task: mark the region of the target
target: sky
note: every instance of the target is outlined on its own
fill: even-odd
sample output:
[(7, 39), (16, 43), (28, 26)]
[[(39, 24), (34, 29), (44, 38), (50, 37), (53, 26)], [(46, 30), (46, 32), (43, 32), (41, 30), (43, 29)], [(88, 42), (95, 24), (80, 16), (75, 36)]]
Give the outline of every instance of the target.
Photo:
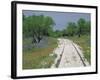
[(49, 16), (52, 17), (52, 18), (55, 22), (56, 26), (55, 24), (53, 28), (55, 30), (61, 30), (65, 29), (65, 28), (68, 24), (70, 22), (75, 22), (75, 23), (81, 18), (85, 19), (86, 21), (90, 21), (91, 20), (91, 16), (90, 13), (80, 13), (66, 12), (61, 12), (47, 11), (41, 11), (27, 10), (23, 10), (23, 14), (26, 16), (38, 15), (42, 15), (41, 14), (45, 16)]

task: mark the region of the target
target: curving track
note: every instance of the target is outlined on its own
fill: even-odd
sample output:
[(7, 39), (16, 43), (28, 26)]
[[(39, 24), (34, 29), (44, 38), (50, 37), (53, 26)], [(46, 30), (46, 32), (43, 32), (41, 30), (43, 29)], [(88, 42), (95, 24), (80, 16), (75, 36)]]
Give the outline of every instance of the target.
[(54, 65), (53, 63), (52, 67), (57, 67), (61, 68), (64, 67), (62, 68), (67, 67), (83, 67), (81, 66), (85, 67), (83, 66), (88, 66), (89, 64), (84, 57), (82, 52), (78, 45), (67, 39), (60, 38), (59, 40), (58, 38), (59, 43), (58, 41), (58, 46), (54, 51), (55, 54), (57, 54), (57, 58), (55, 60)]

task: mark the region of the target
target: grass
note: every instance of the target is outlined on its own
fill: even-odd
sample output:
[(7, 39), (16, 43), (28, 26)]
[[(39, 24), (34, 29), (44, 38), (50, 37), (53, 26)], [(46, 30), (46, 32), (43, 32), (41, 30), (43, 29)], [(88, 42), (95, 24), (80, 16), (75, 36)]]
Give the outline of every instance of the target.
[(48, 40), (50, 40), (48, 42), (49, 46), (45, 48), (33, 48), (29, 51), (25, 52), (23, 50), (23, 69), (33, 69), (44, 68), (48, 68), (53, 64), (54, 60), (56, 57), (55, 53), (54, 55), (53, 52), (54, 48), (57, 47), (57, 39), (53, 38), (49, 38)]
[(72, 40), (82, 48), (83, 54), (84, 56), (91, 65), (91, 51), (90, 53), (91, 49), (91, 43), (90, 45), (91, 41), (90, 43), (91, 39), (90, 41), (90, 35), (83, 35), (80, 37), (76, 36), (70, 37), (68, 38)]

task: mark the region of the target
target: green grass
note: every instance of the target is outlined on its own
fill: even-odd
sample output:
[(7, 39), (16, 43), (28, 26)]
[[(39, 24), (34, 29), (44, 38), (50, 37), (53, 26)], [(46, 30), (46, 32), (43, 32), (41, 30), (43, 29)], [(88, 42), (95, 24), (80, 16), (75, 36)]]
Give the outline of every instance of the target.
[(76, 36), (70, 37), (68, 38), (70, 39), (80, 46), (83, 52), (84, 56), (91, 65), (91, 51), (90, 53), (91, 49), (91, 43), (90, 45), (91, 41), (90, 43), (91, 39), (90, 41), (90, 35), (81, 35), (81, 37)]
[(53, 38), (49, 38), (48, 40), (50, 40), (48, 42), (49, 46), (45, 48), (33, 48), (30, 50), (26, 52), (24, 50), (23, 55), (23, 69), (32, 69), (45, 68), (49, 68), (53, 63), (56, 57), (55, 53), (54, 55), (53, 52), (54, 48), (58, 47), (57, 46), (57, 39)]

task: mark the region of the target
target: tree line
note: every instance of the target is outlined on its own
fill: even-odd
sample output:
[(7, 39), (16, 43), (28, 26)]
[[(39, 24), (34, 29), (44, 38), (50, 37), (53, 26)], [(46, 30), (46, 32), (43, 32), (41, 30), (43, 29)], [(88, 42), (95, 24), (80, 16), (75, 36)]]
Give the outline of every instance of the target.
[(79, 38), (81, 35), (85, 35), (90, 34), (90, 29), (91, 31), (90, 27), (91, 29), (90, 21), (86, 21), (85, 19), (81, 18), (75, 23), (73, 22), (69, 22), (66, 28), (62, 31), (64, 37), (65, 36), (72, 36), (77, 35)]
[(65, 29), (61, 30), (59, 30), (53, 31), (53, 35), (54, 37), (58, 37), (71, 36), (76, 36), (81, 37), (81, 35), (90, 35), (91, 25), (90, 21), (86, 21), (85, 19), (81, 18), (75, 23), (76, 22), (69, 22), (65, 27)]
[(77, 35), (79, 37), (82, 35), (89, 34), (90, 32), (90, 28), (91, 24), (90, 26), (90, 21), (86, 21), (85, 19), (81, 18), (75, 23), (76, 22), (69, 22), (67, 26), (65, 26), (65, 29), (61, 30), (55, 30), (54, 32), (53, 27), (56, 25), (55, 22), (52, 18), (53, 17), (41, 15), (37, 15), (27, 16), (23, 15), (23, 37), (32, 37), (33, 41), (32, 39), (32, 43), (38, 43), (42, 40), (44, 36), (57, 37), (72, 36)]

